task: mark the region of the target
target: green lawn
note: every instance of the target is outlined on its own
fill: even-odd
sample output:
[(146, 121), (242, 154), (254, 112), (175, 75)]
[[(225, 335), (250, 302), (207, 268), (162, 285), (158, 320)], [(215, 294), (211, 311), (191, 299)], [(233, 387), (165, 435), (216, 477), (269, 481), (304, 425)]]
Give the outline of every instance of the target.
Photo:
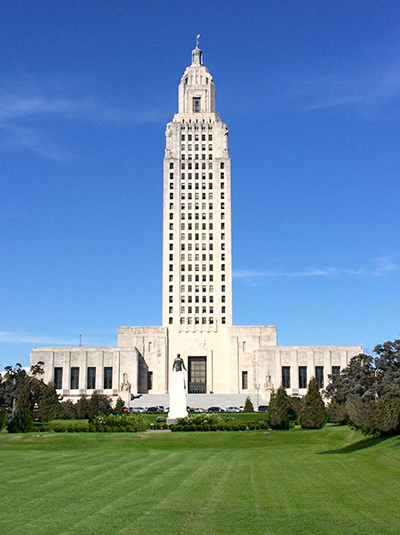
[(37, 436), (0, 434), (0, 501), (1, 505), (0, 532), (8, 535), (117, 534), (202, 534), (262, 534), (281, 535), (314, 534), (367, 535), (399, 534), (400, 530), (400, 437), (366, 439), (345, 427), (329, 426), (319, 431), (306, 431), (298, 429), (288, 431), (218, 432), (142, 434), (46, 433)]

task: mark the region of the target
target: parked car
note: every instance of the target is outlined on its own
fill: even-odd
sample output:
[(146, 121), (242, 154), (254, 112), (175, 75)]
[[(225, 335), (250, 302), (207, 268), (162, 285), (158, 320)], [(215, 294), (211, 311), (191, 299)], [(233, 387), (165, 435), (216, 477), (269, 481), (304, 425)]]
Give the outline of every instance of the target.
[(154, 406), (152, 407), (147, 407), (146, 412), (149, 413), (159, 413), (160, 411), (158, 406)]
[(206, 409), (206, 412), (213, 413), (217, 413), (226, 412), (221, 407), (213, 406)]
[(131, 407), (130, 410), (130, 412), (135, 413), (141, 413), (145, 412), (145, 409), (142, 407)]
[(268, 405), (260, 405), (258, 408), (258, 412), (267, 412), (269, 407)]
[(196, 408), (192, 410), (194, 411), (192, 412), (198, 413), (202, 413), (206, 412), (204, 408)]
[(224, 412), (237, 413), (241, 412), (239, 408), (237, 407), (228, 407), (224, 410), (226, 411)]

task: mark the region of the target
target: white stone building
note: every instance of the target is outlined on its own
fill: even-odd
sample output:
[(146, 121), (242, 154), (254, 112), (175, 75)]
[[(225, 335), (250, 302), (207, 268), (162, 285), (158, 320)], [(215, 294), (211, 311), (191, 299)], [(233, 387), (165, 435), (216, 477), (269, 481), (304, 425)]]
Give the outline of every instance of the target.
[(173, 359), (179, 352), (186, 363), (188, 393), (249, 394), (258, 392), (263, 400), (268, 400), (271, 390), (283, 383), (290, 395), (304, 395), (311, 376), (316, 376), (322, 386), (327, 383), (329, 374), (336, 373), (347, 364), (350, 358), (363, 350), (360, 346), (277, 346), (276, 326), (232, 326), (231, 206), (230, 158), (228, 148), (228, 128), (215, 111), (215, 86), (208, 70), (203, 64), (201, 51), (197, 45), (192, 54), (192, 63), (184, 72), (179, 85), (179, 111), (167, 126), (164, 171), (162, 327), (119, 327), (117, 347), (62, 347), (34, 348), (31, 354), (31, 365), (42, 360), (45, 364), (45, 381), (53, 381), (64, 396), (73, 399), (96, 390), (111, 396), (145, 393), (164, 394), (168, 392)]

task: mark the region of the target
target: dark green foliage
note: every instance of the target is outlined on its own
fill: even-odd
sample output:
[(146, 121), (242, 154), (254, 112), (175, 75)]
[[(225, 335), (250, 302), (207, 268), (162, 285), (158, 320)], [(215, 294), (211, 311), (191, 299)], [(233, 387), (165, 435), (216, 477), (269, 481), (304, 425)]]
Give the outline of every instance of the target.
[(268, 423), (264, 420), (260, 419), (256, 421), (247, 422), (242, 420), (236, 420), (234, 417), (230, 416), (215, 414), (190, 414), (187, 418), (178, 419), (178, 424), (170, 426), (172, 431), (240, 431), (260, 429), (268, 429)]
[(66, 432), (70, 433), (79, 432), (87, 432), (91, 431), (89, 422), (81, 421), (75, 421), (71, 420), (70, 422), (52, 421), (45, 424), (45, 428), (47, 431), (60, 432)]
[(249, 396), (247, 396), (245, 402), (243, 412), (247, 413), (252, 412), (254, 412), (254, 407), (252, 402)]
[(269, 406), (269, 417), (270, 419), (269, 424), (272, 429), (289, 429), (289, 412), (291, 408), (291, 404), (290, 399), (286, 392), (285, 388), (281, 385), (276, 392), (272, 393)]
[(119, 396), (116, 401), (116, 403), (113, 412), (116, 414), (122, 414), (124, 411), (125, 404), (121, 397)]
[(378, 400), (375, 406), (375, 426), (381, 433), (393, 433), (398, 434), (400, 431), (400, 397), (392, 397), (388, 394)]
[(300, 423), (302, 428), (311, 429), (319, 429), (324, 426), (326, 419), (325, 406), (320, 393), (318, 382), (315, 377), (312, 377), (309, 382), (308, 386), (307, 393), (303, 400), (300, 415)]
[(111, 401), (109, 397), (99, 393), (95, 390), (92, 394), (89, 400), (89, 420), (99, 415), (112, 412)]
[(328, 416), (328, 421), (332, 423), (337, 423), (342, 425), (348, 423), (348, 418), (347, 414), (346, 405), (337, 403), (338, 402), (331, 402), (326, 407), (326, 412)]
[(295, 396), (289, 396), (291, 409), (296, 417), (296, 421), (297, 421), (300, 414), (303, 400), (303, 398)]
[(336, 408), (335, 412), (338, 413), (337, 405), (342, 405), (347, 415), (350, 425), (362, 430), (364, 434), (400, 433), (397, 415), (398, 400), (400, 400), (400, 339), (375, 346), (375, 357), (368, 355), (359, 355), (351, 359), (348, 367), (343, 370), (340, 375), (330, 376), (331, 381), (326, 389), (325, 394), (329, 399), (332, 406)]
[(47, 386), (46, 384), (43, 389), (42, 394), (40, 401), (39, 417), (42, 422), (46, 422), (51, 420), (59, 416), (61, 407), (60, 400), (60, 396), (56, 393), (55, 385), (50, 381)]
[(7, 421), (6, 412), (5, 410), (0, 410), (0, 432), (5, 426)]
[(15, 413), (27, 410), (33, 412), (37, 409), (44, 383), (36, 377), (42, 370), (41, 361), (37, 366), (33, 367), (32, 375), (30, 377), (18, 362), (14, 368), (8, 366), (5, 368), (6, 372), (2, 378), (0, 375), (0, 410), (5, 410), (7, 414), (7, 419), (10, 421)]
[(24, 410), (14, 414), (13, 418), (11, 420), (7, 425), (7, 431), (10, 433), (25, 433), (33, 431), (34, 428), (33, 417), (31, 412), (27, 410)]
[(82, 395), (77, 401), (75, 405), (76, 415), (77, 419), (88, 419), (89, 417), (89, 401), (87, 397), (88, 396)]
[[(77, 411), (76, 406), (71, 400), (67, 400), (60, 403), (59, 416), (60, 419), (74, 419), (78, 417), (77, 415)], [(78, 399), (77, 404), (79, 401)]]

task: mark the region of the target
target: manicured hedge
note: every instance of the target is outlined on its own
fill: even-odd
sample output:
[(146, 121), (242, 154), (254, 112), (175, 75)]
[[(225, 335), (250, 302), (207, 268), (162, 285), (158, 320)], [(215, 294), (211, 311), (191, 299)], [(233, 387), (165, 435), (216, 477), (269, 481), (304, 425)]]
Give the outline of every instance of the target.
[(233, 417), (225, 416), (214, 414), (200, 414), (196, 415), (189, 415), (185, 418), (178, 419), (177, 424), (169, 426), (172, 431), (242, 431), (260, 429), (268, 429), (268, 423), (264, 420), (254, 421), (248, 422), (235, 420)]

